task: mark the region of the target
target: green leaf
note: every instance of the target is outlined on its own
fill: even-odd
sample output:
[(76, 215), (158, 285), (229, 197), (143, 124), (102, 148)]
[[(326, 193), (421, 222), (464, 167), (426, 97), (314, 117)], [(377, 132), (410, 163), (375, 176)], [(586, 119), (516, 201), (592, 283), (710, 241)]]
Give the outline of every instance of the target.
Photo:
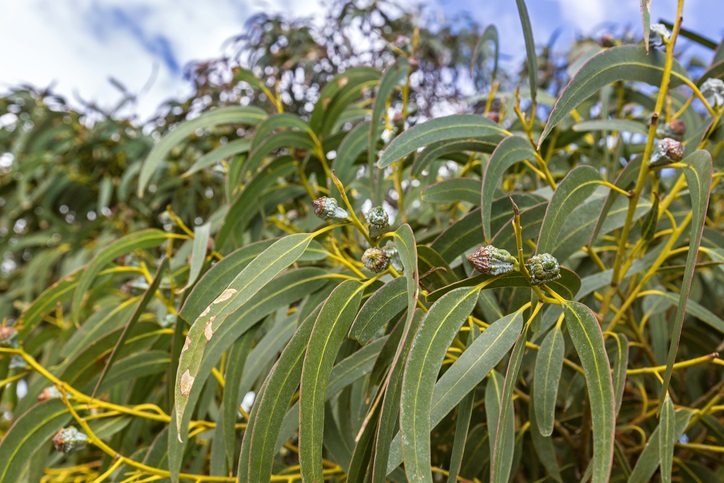
[(138, 321), (146, 307), (156, 295), (164, 274), (169, 269), (169, 262), (167, 258), (164, 258), (157, 271), (151, 284), (144, 294), (138, 306), (120, 334), (112, 351), (107, 359), (93, 391), (91, 395), (91, 399), (95, 398), (96, 393), (102, 382), (105, 375), (109, 369), (114, 363), (127, 339), (130, 332)]
[(265, 167), (262, 161), (276, 150), (284, 148), (296, 148), (312, 152), (316, 149), (316, 144), (309, 134), (305, 132), (291, 131), (282, 131), (270, 135), (265, 139), (250, 153), (241, 170), (241, 175), (245, 176), (256, 173), (260, 168), (264, 169)]
[(251, 150), (254, 151), (267, 140), (274, 131), (280, 129), (293, 130), (297, 130), (307, 134), (314, 140), (314, 133), (308, 123), (296, 115), (288, 113), (281, 113), (269, 117), (259, 124), (252, 139)]
[(538, 83), (537, 78), (537, 56), (533, 34), (527, 8), (524, 0), (516, 0), (516, 2), (522, 26), (526, 49), (527, 65), (531, 96), (534, 107), (536, 102), (536, 95)]
[(299, 456), (300, 468), (303, 479), (310, 481), (324, 481), (322, 461), (324, 418), (324, 404), (329, 377), (338, 351), (359, 307), (364, 286), (355, 281), (345, 281), (334, 290), (322, 308), (310, 336), (303, 364), (300, 387), (299, 409)]
[(407, 307), (407, 283), (405, 278), (400, 277), (389, 282), (376, 291), (372, 295), (364, 304), (358, 314), (350, 330), (350, 337), (358, 341), (362, 344), (368, 343), (381, 327), (391, 320), (398, 314)]
[(413, 341), (405, 368), (402, 384), (400, 422), (400, 431), (404, 449), (405, 469), (408, 479), (412, 481), (425, 481), (432, 482), (430, 455), (430, 413), (432, 406), (432, 398), (436, 379), (445, 354), (455, 336), (475, 305), (479, 291), (477, 288), (461, 288), (447, 294), (434, 304), (426, 315)]
[(665, 397), (660, 416), (660, 422), (658, 427), (659, 451), (661, 481), (664, 483), (670, 483), (673, 464), (674, 450), (674, 446), (678, 438), (675, 434), (676, 419), (675, 414), (674, 405), (670, 397), (667, 392)]
[(692, 218), (685, 269), (682, 279), (679, 301), (671, 330), (671, 343), (666, 363), (666, 370), (663, 377), (664, 381), (659, 404), (659, 413), (664, 403), (664, 396), (667, 394), (679, 345), (679, 341), (682, 331), (687, 302), (691, 288), (698, 252), (701, 242), (711, 189), (713, 165), (710, 152), (699, 150), (686, 157), (682, 162), (689, 165), (684, 171), (691, 199), (692, 211)]
[[(654, 474), (660, 463), (660, 457), (659, 453), (660, 447), (660, 438), (659, 434), (661, 430), (660, 424), (650, 436), (646, 445), (640, 455), (632, 473), (629, 479), (629, 483), (647, 483), (651, 481)], [(683, 435), (690, 420), (694, 414), (694, 411), (687, 409), (680, 409), (675, 412), (675, 431), (673, 436), (677, 440)]]
[(530, 434), (534, 449), (538, 457), (538, 461), (545, 467), (551, 477), (557, 481), (562, 483), (562, 479), (556, 453), (555, 445), (551, 436), (543, 436), (536, 415), (536, 406), (535, 402), (538, 398), (535, 383), (531, 387), (531, 392), (530, 396), (534, 403), (529, 405), (529, 420), (531, 424)]
[(411, 175), (415, 177), (420, 177), (425, 169), (427, 169), (436, 159), (443, 159), (453, 154), (465, 152), (471, 152), (492, 153), (495, 149), (500, 138), (497, 136), (489, 136), (477, 139), (449, 140), (442, 141), (431, 144), (418, 154), (411, 168)]
[(137, 195), (142, 198), (151, 178), (170, 151), (185, 138), (199, 129), (207, 129), (223, 124), (241, 124), (255, 126), (268, 116), (263, 110), (256, 107), (231, 106), (214, 109), (192, 120), (183, 122), (158, 142), (153, 148), (144, 161), (140, 171)]
[(492, 82), (493, 80), (494, 82), (497, 76), (499, 52), (499, 38), (498, 31), (494, 24), (492, 24), (487, 26), (479, 38), (472, 56), (471, 59), (471, 76), (472, 78), (474, 64), (481, 50), (480, 48), (485, 42), (489, 41), (493, 43), (495, 49), (494, 58), (493, 56), (494, 63), (491, 75)]
[(561, 330), (557, 326), (547, 334), (541, 344), (536, 360), (534, 380), (536, 398), (532, 401), (541, 435), (548, 437), (552, 434), (555, 418), (555, 410), (565, 350), (564, 338)]
[(550, 202), (541, 226), (537, 247), (537, 253), (549, 253), (553, 251), (560, 233), (560, 229), (566, 219), (576, 206), (580, 206), (595, 190), (601, 181), (601, 177), (596, 169), (590, 166), (580, 166), (573, 169), (558, 185)]
[[(376, 152), (377, 142), (379, 138), (379, 131), (380, 121), (387, 108), (388, 101), (393, 92), (394, 88), (402, 82), (407, 76), (410, 71), (410, 65), (406, 58), (399, 58), (385, 71), (377, 87), (368, 134), (368, 157), (369, 175), (373, 180), (377, 178), (374, 168), (374, 163), (376, 159)], [(373, 204), (379, 204), (382, 200), (375, 197)], [(373, 189), (373, 193), (378, 194), (378, 189)], [(374, 183), (376, 187), (378, 183)]]
[[(448, 483), (455, 483), (459, 474), (462, 463), (463, 456), (474, 403), (475, 403), (475, 392), (471, 391), (463, 399), (458, 407), (456, 425), (448, 473)], [(478, 329), (472, 326), (468, 338), (468, 347), (474, 340)]]
[(642, 20), (643, 30), (643, 35), (645, 48), (647, 53), (649, 53), (650, 22), (650, 10), (651, 0), (640, 0), (640, 7)]
[(235, 463), (237, 442), (235, 425), (241, 401), (240, 388), (242, 375), (246, 373), (246, 363), (249, 358), (252, 347), (257, 334), (257, 330), (248, 330), (239, 339), (235, 341), (228, 353), (226, 364), (225, 382), (221, 412), (221, 418), (222, 436), (228, 468), (233, 468)]
[(25, 340), (38, 323), (40, 323), (44, 315), (55, 309), (58, 304), (71, 299), (77, 286), (81, 271), (76, 271), (61, 279), (41, 293), (19, 317), (16, 323), (19, 340)]
[(25, 468), (37, 450), (45, 446), (58, 430), (64, 426), (72, 418), (63, 402), (58, 399), (51, 399), (35, 405), (19, 417), (15, 421), (5, 434), (0, 442), (0, 481), (6, 482), (22, 481), (22, 476)]
[[(489, 450), (489, 458), (491, 465), (494, 457), (494, 443), (497, 437), (498, 425), (499, 417), (501, 410), (504, 382), (504, 377), (497, 370), (493, 370), (490, 374), (485, 389), (485, 408), (487, 431), (487, 435)], [(509, 419), (507, 423), (509, 427), (508, 430), (511, 434), (514, 432), (514, 423), (513, 419)], [(508, 448), (512, 450), (512, 439)], [(512, 401), (507, 403), (511, 405)]]
[(180, 357), (175, 388), (175, 402), (178, 436), (181, 441), (181, 432), (185, 430), (182, 425), (190, 392), (192, 388), (207, 345), (215, 333), (230, 315), (242, 306), (279, 273), (300, 257), (313, 238), (314, 234), (294, 234), (280, 239), (262, 253), (241, 271), (228, 286), (198, 317), (192, 325), (187, 336), (185, 345)]
[(614, 364), (612, 376), (612, 380), (614, 389), (616, 408), (616, 415), (618, 415), (621, 408), (626, 381), (629, 356), (629, 349), (628, 340), (624, 334), (616, 333), (612, 335), (616, 343), (614, 353)]
[(210, 237), (211, 222), (198, 226), (194, 228), (194, 238), (190, 263), (189, 277), (186, 285), (181, 291), (185, 291), (193, 285), (199, 276), (206, 258), (206, 252), (208, 248), (208, 244)]
[(110, 368), (102, 384), (99, 385), (99, 391), (107, 390), (117, 384), (150, 375), (163, 373), (170, 362), (170, 358), (167, 351), (155, 350), (133, 354), (117, 361)]
[(511, 354), (507, 369), (500, 401), (500, 408), (495, 435), (493, 449), (491, 464), (491, 481), (501, 483), (507, 482), (510, 476), (513, 462), (514, 448), (514, 416), (513, 393), (525, 352), (529, 326), (527, 323), (515, 344)]
[(494, 234), (491, 228), (492, 209), (495, 190), (501, 179), (505, 171), (514, 164), (521, 161), (535, 158), (535, 153), (529, 142), (524, 138), (516, 136), (510, 136), (502, 141), (494, 151), (489, 161), (484, 167), (483, 174), (481, 196), (481, 212), (483, 232), (483, 236), (485, 240), (491, 240)]
[(146, 229), (125, 236), (121, 238), (100, 250), (87, 266), (78, 280), (78, 285), (73, 295), (71, 314), (74, 322), (78, 321), (79, 314), (82, 305), (89, 292), (94, 280), (103, 267), (113, 260), (134, 250), (150, 248), (159, 246), (172, 236), (164, 231), (153, 229)]
[[(365, 150), (368, 143), (370, 124), (369, 122), (363, 122), (353, 128), (342, 140), (337, 150), (337, 156), (333, 162), (333, 166), (335, 174), (344, 186), (348, 186), (356, 179), (356, 175), (358, 168), (355, 163)], [(377, 136), (381, 135), (381, 127), (377, 127)]]
[(319, 305), (300, 325), (267, 377), (256, 398), (242, 442), (237, 474), (239, 483), (269, 481), (272, 471), (276, 441), (289, 403), (298, 386), (302, 370), (303, 357), (315, 322), (321, 310)]
[(480, 181), (472, 178), (453, 178), (429, 186), (423, 190), (421, 195), (423, 200), (430, 203), (446, 203), (467, 202), (476, 205), (480, 202), (481, 194), (481, 186)]
[[(648, 53), (638, 45), (625, 45), (608, 49), (595, 56), (582, 66), (564, 89), (551, 112), (547, 122), (538, 142), (539, 147), (551, 131), (555, 127), (576, 107), (606, 85), (619, 81), (625, 80), (643, 82), (656, 86), (660, 85), (664, 68), (665, 54), (655, 50)], [(671, 76), (671, 88), (681, 84), (681, 79), (688, 79), (688, 75), (678, 62), (674, 61)]]
[(220, 146), (201, 157), (181, 176), (184, 177), (189, 177), (196, 173), (214, 165), (223, 159), (229, 158), (249, 151), (250, 145), (249, 139), (238, 139)]
[(505, 129), (486, 118), (476, 115), (451, 115), (430, 120), (415, 126), (402, 133), (391, 142), (385, 150), (378, 162), (378, 167), (383, 168), (427, 145), (444, 140), (448, 140), (474, 138), (498, 134), (507, 136), (508, 132)]
[(599, 483), (607, 482), (610, 475), (613, 457), (613, 446), (615, 430), (615, 408), (614, 393), (610, 365), (604, 345), (603, 334), (596, 318), (591, 310), (583, 304), (576, 302), (567, 302), (563, 305), (566, 324), (572, 341), (581, 361), (585, 376), (591, 411), (593, 438), (593, 452), (592, 473), (593, 483)]
[(593, 120), (583, 121), (573, 125), (572, 129), (577, 132), (604, 131), (611, 131), (637, 133), (648, 136), (648, 129), (642, 122), (622, 119), (597, 119)]

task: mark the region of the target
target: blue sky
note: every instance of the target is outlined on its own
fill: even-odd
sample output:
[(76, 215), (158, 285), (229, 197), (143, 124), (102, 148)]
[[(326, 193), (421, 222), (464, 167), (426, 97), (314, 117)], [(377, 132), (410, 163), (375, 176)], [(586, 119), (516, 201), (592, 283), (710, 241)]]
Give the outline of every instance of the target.
[[(241, 32), (246, 19), (258, 11), (283, 12), (296, 15), (319, 15), (324, 7), (316, 0), (0, 0), (0, 90), (21, 82), (27, 82), (40, 86), (54, 85), (56, 90), (73, 102), (78, 96), (105, 106), (112, 106), (120, 97), (117, 90), (107, 81), (111, 77), (120, 81), (132, 92), (141, 93), (133, 109), (143, 118), (148, 117), (163, 100), (187, 94), (189, 87), (182, 77), (183, 66), (192, 61), (217, 57), (222, 54), (224, 40)], [(540, 44), (547, 42), (553, 32), (560, 28), (559, 48), (563, 49), (576, 34), (601, 33), (606, 21), (640, 30), (639, 0), (527, 0), (536, 40)], [(523, 51), (523, 40), (514, 0), (429, 0), (425, 3), (430, 12), (450, 17), (467, 9), (483, 25), (493, 23), (498, 27), (503, 44), (502, 53), (517, 61)], [(719, 42), (724, 34), (724, 0), (685, 0), (684, 25)], [(676, 0), (652, 0), (652, 19), (673, 19), (676, 9)]]

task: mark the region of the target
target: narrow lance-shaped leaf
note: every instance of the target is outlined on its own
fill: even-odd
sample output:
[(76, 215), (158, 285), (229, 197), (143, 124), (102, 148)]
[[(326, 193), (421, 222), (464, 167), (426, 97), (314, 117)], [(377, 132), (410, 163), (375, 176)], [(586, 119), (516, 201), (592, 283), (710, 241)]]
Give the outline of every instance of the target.
[(558, 327), (554, 327), (542, 341), (536, 360), (534, 380), (535, 390), (535, 397), (533, 404), (541, 435), (549, 437), (552, 433), (555, 419), (555, 409), (563, 363), (565, 347), (562, 331)]
[(674, 405), (669, 395), (666, 394), (660, 416), (659, 431), (659, 452), (661, 481), (664, 483), (670, 483), (672, 479), (671, 475), (673, 466), (674, 448), (677, 438), (675, 434), (676, 419), (675, 414)]
[(267, 115), (262, 109), (250, 106), (230, 106), (216, 109), (201, 115), (194, 119), (180, 124), (172, 131), (161, 139), (154, 147), (143, 162), (139, 176), (137, 195), (142, 198), (146, 188), (156, 170), (169, 152), (186, 137), (193, 133), (198, 129), (205, 129), (228, 123), (255, 125), (262, 121)]
[(499, 134), (504, 136), (509, 134), (505, 129), (486, 118), (476, 115), (453, 115), (432, 119), (409, 129), (398, 136), (387, 147), (378, 163), (378, 167), (383, 168), (425, 146), (438, 141), (481, 137)]
[(134, 250), (150, 248), (161, 245), (165, 241), (170, 238), (170, 234), (157, 229), (148, 229), (124, 236), (100, 251), (91, 261), (78, 280), (78, 285), (73, 295), (72, 304), (72, 316), (74, 321), (77, 322), (80, 309), (85, 297), (89, 291), (95, 278), (104, 266), (113, 260)]
[(35, 452), (49, 441), (52, 436), (71, 419), (69, 412), (64, 403), (59, 399), (50, 399), (50, 400), (36, 404), (30, 410), (18, 417), (0, 441), (0, 481), (6, 482), (22, 481), (23, 471)]
[(647, 53), (649, 52), (650, 23), (650, 10), (651, 0), (640, 0), (640, 8), (642, 20), (643, 31), (643, 35), (645, 48)]
[(376, 144), (377, 144), (380, 119), (386, 108), (387, 102), (393, 91), (394, 87), (398, 85), (407, 75), (410, 69), (410, 63), (404, 58), (399, 58), (396, 62), (391, 65), (383, 75), (377, 88), (372, 114), (371, 120), (369, 124), (368, 143), (368, 155), (369, 177), (373, 184), (372, 192), (374, 197), (373, 204), (378, 204), (381, 202), (380, 195), (380, 189), (374, 164), (376, 156)]
[(494, 151), (489, 161), (484, 167), (481, 194), (481, 215), (484, 239), (488, 241), (492, 238), (494, 234), (491, 228), (492, 210), (493, 200), (495, 196), (495, 190), (505, 171), (514, 164), (521, 161), (534, 158), (535, 154), (529, 142), (522, 137), (514, 136), (510, 136), (502, 141)]
[(529, 325), (526, 324), (515, 345), (511, 354), (504, 382), (494, 442), (492, 443), (494, 448), (491, 463), (491, 481), (501, 483), (508, 481), (512, 467), (514, 451), (514, 419), (513, 392), (525, 352)]
[(602, 180), (597, 170), (589, 166), (579, 166), (571, 171), (557, 187), (547, 209), (540, 231), (537, 246), (537, 253), (549, 253), (553, 251), (562, 226), (566, 217), (576, 207), (581, 205), (593, 192)]
[(526, 4), (524, 0), (516, 0), (516, 3), (522, 27), (525, 42), (528, 74), (532, 101), (534, 106), (536, 102), (537, 84), (537, 57), (531, 24)]
[(181, 353), (176, 380), (175, 401), (178, 437), (181, 441), (181, 433), (186, 429), (181, 427), (189, 396), (197, 374), (206, 346), (225, 319), (250, 299), (273, 278), (284, 269), (299, 258), (312, 240), (314, 234), (294, 234), (281, 239), (268, 248), (247, 266), (229, 285), (199, 316), (191, 326)]
[(189, 273), (189, 277), (186, 286), (180, 291), (184, 291), (193, 285), (200, 274), (206, 257), (206, 253), (210, 236), (211, 223), (209, 222), (194, 228), (194, 236)]
[(593, 451), (592, 474), (593, 483), (603, 483), (608, 481), (610, 475), (613, 457), (613, 448), (615, 428), (615, 410), (614, 393), (610, 365), (604, 345), (603, 334), (596, 318), (589, 308), (578, 302), (564, 302), (565, 321), (572, 341), (581, 361), (585, 377), (591, 410), (593, 438)]
[[(659, 451), (661, 427), (659, 425), (649, 437), (645, 448), (641, 453), (629, 479), (629, 483), (647, 483), (651, 481), (654, 474), (660, 463), (660, 458)], [(673, 437), (677, 440), (683, 435), (686, 428), (694, 413), (691, 409), (681, 409), (675, 412), (675, 430)]]
[(686, 262), (677, 308), (671, 333), (671, 343), (666, 363), (666, 370), (663, 377), (664, 381), (659, 406), (659, 413), (664, 403), (664, 398), (668, 391), (683, 325), (687, 302), (691, 288), (698, 251), (701, 241), (711, 189), (712, 173), (713, 168), (711, 154), (703, 150), (698, 150), (683, 160), (688, 166), (684, 171), (691, 198), (692, 212), (692, 217)]
[(474, 65), (485, 42), (489, 41), (493, 43), (495, 49), (493, 57), (494, 62), (491, 77), (494, 82), (497, 76), (499, 51), (499, 38), (498, 31), (494, 24), (492, 24), (487, 26), (481, 35), (477, 43), (472, 56), (471, 57), (471, 62), (470, 69), (472, 78)]
[(407, 477), (409, 481), (432, 482), (430, 455), (430, 413), (432, 406), (432, 397), (437, 376), (445, 354), (456, 334), (474, 307), (479, 292), (477, 288), (461, 288), (448, 293), (434, 304), (425, 317), (413, 341), (404, 371), (401, 399), (400, 430)]
[(306, 481), (324, 481), (322, 457), (326, 389), (337, 353), (359, 307), (364, 286), (355, 281), (345, 281), (334, 290), (320, 312), (313, 329), (308, 343), (301, 376), (299, 408), (299, 458), (301, 473)]
[[(581, 67), (562, 92), (553, 109), (538, 142), (539, 147), (552, 129), (558, 125), (570, 112), (604, 86), (619, 81), (626, 80), (643, 82), (656, 86), (660, 85), (664, 68), (665, 54), (655, 50), (648, 53), (638, 45), (625, 45), (608, 49), (595, 56)], [(671, 82), (671, 87), (675, 87), (681, 83), (681, 79), (688, 79), (688, 75), (678, 62), (674, 60)]]

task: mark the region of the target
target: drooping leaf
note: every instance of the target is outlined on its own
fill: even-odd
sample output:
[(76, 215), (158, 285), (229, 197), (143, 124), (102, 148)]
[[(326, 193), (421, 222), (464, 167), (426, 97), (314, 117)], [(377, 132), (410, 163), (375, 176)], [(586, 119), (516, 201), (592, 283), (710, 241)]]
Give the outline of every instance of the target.
[(690, 194), (692, 209), (692, 217), (687, 256), (685, 268), (681, 285), (680, 297), (671, 331), (671, 343), (666, 362), (666, 370), (663, 377), (664, 381), (659, 406), (659, 413), (664, 403), (664, 396), (667, 394), (679, 345), (679, 341), (682, 331), (687, 302), (691, 288), (698, 251), (701, 241), (710, 196), (713, 165), (710, 152), (699, 150), (685, 158), (683, 162), (689, 166), (684, 171)]
[(298, 259), (312, 240), (314, 234), (294, 234), (283, 238), (273, 244), (245, 267), (213, 302), (202, 312), (191, 326), (179, 362), (176, 384), (175, 397), (176, 415), (180, 441), (181, 432), (185, 430), (182, 426), (189, 395), (193, 386), (206, 346), (226, 319), (249, 300), (274, 277), (289, 265)]
[(535, 155), (533, 149), (528, 141), (521, 137), (515, 136), (510, 136), (502, 141), (494, 151), (489, 161), (484, 167), (483, 174), (480, 205), (482, 210), (480, 214), (482, 221), (484, 240), (491, 240), (494, 234), (491, 228), (491, 224), (493, 200), (495, 196), (495, 190), (504, 172), (514, 164), (521, 161), (529, 159), (534, 159)]
[(350, 337), (365, 345), (371, 339), (382, 326), (407, 307), (407, 283), (405, 278), (397, 278), (386, 284), (374, 293), (364, 304), (358, 314), (350, 330)]
[(392, 141), (385, 150), (378, 162), (378, 167), (383, 168), (423, 147), (439, 141), (473, 138), (495, 135), (508, 135), (507, 131), (503, 128), (484, 117), (475, 115), (452, 115), (443, 117), (435, 118), (406, 130)]
[(432, 481), (430, 458), (430, 413), (432, 406), (432, 397), (438, 372), (446, 351), (461, 326), (474, 307), (478, 293), (477, 289), (461, 288), (447, 294), (434, 304), (426, 315), (412, 343), (405, 368), (402, 384), (400, 422), (401, 439), (404, 447), (405, 471), (410, 481)]
[(248, 152), (250, 145), (250, 141), (247, 139), (238, 139), (220, 146), (200, 158), (181, 176), (188, 177), (198, 172), (215, 165), (215, 164), (224, 159)]
[(324, 404), (329, 377), (338, 351), (345, 335), (351, 325), (360, 303), (364, 286), (355, 281), (345, 281), (334, 290), (320, 311), (309, 339), (301, 375), (299, 407), (299, 455), (300, 467), (303, 478), (309, 481), (324, 481), (322, 455), (324, 427)]
[[(640, 455), (629, 479), (629, 483), (649, 483), (660, 464), (660, 457), (659, 453), (660, 447), (660, 438), (659, 433), (662, 429), (658, 426), (649, 437), (646, 445)], [(681, 409), (675, 412), (675, 431), (673, 437), (677, 440), (682, 436), (694, 412), (689, 409)]]
[(153, 175), (170, 151), (185, 138), (197, 130), (211, 128), (223, 124), (239, 124), (255, 126), (268, 116), (262, 109), (250, 106), (230, 106), (216, 109), (203, 114), (193, 120), (187, 121), (179, 125), (156, 144), (144, 161), (140, 171), (137, 195), (142, 198)]
[(675, 434), (676, 420), (674, 406), (673, 402), (668, 394), (664, 398), (658, 429), (660, 469), (661, 481), (665, 483), (670, 483), (672, 479), (672, 474), (674, 451), (674, 446), (678, 438)]
[(195, 283), (201, 272), (206, 256), (206, 252), (208, 248), (208, 244), (210, 237), (211, 223), (207, 223), (194, 228), (194, 238), (189, 273), (189, 277), (186, 286), (181, 290), (184, 291), (191, 287)]
[(51, 399), (35, 405), (29, 410), (16, 419), (0, 442), (0, 481), (22, 481), (23, 471), (35, 452), (49, 442), (52, 436), (70, 420), (71, 416), (65, 404), (59, 399)]
[(571, 171), (558, 185), (550, 202), (542, 223), (537, 245), (537, 253), (549, 253), (554, 250), (557, 239), (560, 235), (560, 229), (565, 219), (574, 208), (582, 204), (593, 192), (601, 181), (600, 176), (596, 170), (589, 166), (579, 166)]
[(531, 98), (535, 107), (536, 101), (536, 96), (538, 84), (537, 76), (538, 72), (537, 63), (537, 56), (533, 34), (527, 7), (524, 0), (516, 0), (517, 8), (522, 26), (526, 49), (526, 56)]
[(647, 53), (649, 52), (650, 23), (650, 10), (651, 0), (640, 0), (640, 7), (642, 20), (643, 30), (643, 35), (645, 48)]
[(422, 199), (427, 202), (434, 203), (452, 203), (464, 201), (476, 205), (480, 202), (481, 195), (480, 190), (481, 186), (478, 180), (470, 178), (454, 178), (431, 185), (422, 191)]
[(589, 308), (579, 302), (566, 302), (563, 307), (568, 331), (581, 361), (585, 376), (591, 410), (593, 437), (593, 448), (592, 477), (594, 483), (602, 483), (608, 481), (612, 467), (615, 426), (615, 406), (613, 385), (609, 360), (605, 350), (602, 332), (597, 320)]
[(555, 418), (555, 410), (565, 350), (563, 335), (559, 328), (555, 327), (544, 339), (540, 346), (536, 361), (534, 380), (536, 397), (533, 401), (537, 422), (540, 430), (540, 434), (547, 437), (552, 434)]
[[(617, 81), (626, 80), (643, 82), (656, 86), (660, 85), (664, 67), (665, 54), (655, 50), (648, 53), (637, 45), (625, 45), (608, 49), (595, 56), (584, 65), (575, 75), (564, 89), (551, 112), (547, 122), (538, 142), (539, 147), (551, 131), (555, 127), (576, 107), (604, 86)], [(674, 61), (670, 86), (675, 87), (681, 83), (680, 78), (688, 79), (688, 75), (678, 62)]]

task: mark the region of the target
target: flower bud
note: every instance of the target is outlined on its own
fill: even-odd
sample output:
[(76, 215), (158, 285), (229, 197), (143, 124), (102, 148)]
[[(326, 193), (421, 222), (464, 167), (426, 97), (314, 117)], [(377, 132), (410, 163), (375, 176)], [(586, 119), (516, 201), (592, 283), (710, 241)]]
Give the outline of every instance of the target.
[(344, 209), (339, 207), (336, 199), (328, 197), (322, 197), (312, 201), (314, 208), (315, 215), (323, 220), (342, 221), (346, 221), (350, 214)]
[(558, 261), (551, 255), (547, 253), (543, 253), (532, 257), (525, 263), (531, 276), (531, 282), (533, 285), (537, 285), (551, 281), (560, 278), (560, 267)]
[(369, 224), (368, 228), (369, 236), (372, 238), (377, 238), (384, 234), (389, 226), (389, 217), (385, 210), (380, 206), (372, 209), (366, 213), (365, 218)]
[(404, 272), (404, 267), (402, 264), (398, 251), (392, 242), (388, 242), (383, 248), (383, 252), (384, 251), (392, 266), (396, 271), (400, 272)]
[(389, 266), (390, 260), (385, 251), (379, 248), (374, 247), (366, 250), (362, 257), (362, 261), (365, 267), (373, 272), (378, 273), (382, 272)]
[(653, 34), (657, 34), (661, 37), (661, 41), (657, 39), (652, 39), (652, 45), (656, 46), (664, 43), (668, 43), (670, 39), (671, 33), (663, 24), (655, 24), (650, 24), (650, 32)]
[[(60, 391), (54, 386), (48, 386), (37, 396), (37, 400), (42, 402), (51, 399), (57, 399), (61, 397)], [(67, 398), (70, 399), (70, 396)]]
[(506, 250), (497, 248), (491, 245), (480, 247), (472, 254), (468, 258), (476, 270), (484, 274), (494, 275), (498, 275), (510, 272), (516, 270), (517, 260)]
[(724, 106), (724, 81), (718, 78), (708, 78), (700, 87), (701, 94), (704, 96), (708, 103), (714, 107)]
[(65, 454), (71, 453), (74, 451), (81, 450), (87, 446), (88, 436), (71, 426), (67, 428), (61, 428), (55, 435), (52, 440), (56, 450)]
[(682, 120), (678, 119), (674, 119), (667, 125), (666, 129), (667, 133), (671, 135), (669, 136), (681, 140), (686, 133), (686, 124)]
[(680, 142), (670, 138), (665, 138), (658, 141), (656, 149), (654, 151), (648, 164), (651, 167), (661, 166), (680, 161), (683, 157), (683, 146)]
[(18, 348), (17, 332), (15, 328), (7, 326), (2, 326), (0, 329), (0, 347), (11, 348)]

